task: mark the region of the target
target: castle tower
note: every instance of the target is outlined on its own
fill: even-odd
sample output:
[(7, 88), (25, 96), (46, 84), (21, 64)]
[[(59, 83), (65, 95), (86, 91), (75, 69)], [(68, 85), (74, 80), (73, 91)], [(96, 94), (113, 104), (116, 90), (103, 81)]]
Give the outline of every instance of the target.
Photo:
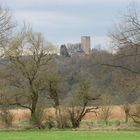
[(85, 53), (85, 54), (89, 54), (90, 52), (90, 48), (91, 50), (90, 46), (91, 48), (90, 41), (90, 36), (82, 36), (81, 39), (81, 43), (83, 50)]

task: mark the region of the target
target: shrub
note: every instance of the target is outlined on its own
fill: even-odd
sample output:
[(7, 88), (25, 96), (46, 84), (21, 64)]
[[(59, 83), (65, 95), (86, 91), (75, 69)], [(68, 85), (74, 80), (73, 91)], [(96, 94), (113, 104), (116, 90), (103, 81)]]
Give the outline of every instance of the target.
[(101, 113), (102, 111), (101, 116), (102, 120), (104, 121), (107, 126), (108, 124), (109, 118), (111, 114), (111, 111), (110, 106), (103, 106), (101, 109)]
[(1, 112), (0, 113), (0, 118), (2, 122), (2, 124), (3, 122), (6, 127), (11, 127), (12, 125), (13, 118), (13, 114), (6, 108), (2, 108)]
[(130, 116), (133, 120), (135, 123), (140, 124), (140, 104), (135, 104), (133, 108), (130, 109), (133, 111), (130, 112)]
[(131, 108), (130, 104), (126, 103), (125, 103), (122, 108), (124, 110), (125, 116), (125, 123), (128, 123), (129, 119), (129, 116)]
[(54, 120), (53, 116), (50, 115), (46, 117), (46, 121), (45, 126), (49, 129), (50, 129), (56, 126), (55, 120)]
[(38, 128), (41, 129), (45, 129), (45, 113), (44, 108), (38, 107), (35, 112), (34, 117), (32, 117), (31, 122), (33, 126)]
[(61, 129), (66, 128), (70, 128), (71, 127), (70, 118), (67, 112), (67, 109), (60, 107), (57, 114), (56, 113), (56, 117), (57, 127)]

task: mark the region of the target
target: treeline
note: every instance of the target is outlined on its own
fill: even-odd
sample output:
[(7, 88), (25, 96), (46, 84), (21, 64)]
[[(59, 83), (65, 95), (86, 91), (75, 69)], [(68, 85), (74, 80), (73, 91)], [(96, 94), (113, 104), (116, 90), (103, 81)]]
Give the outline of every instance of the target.
[[(0, 103), (2, 112), (1, 115), (5, 116), (10, 108), (17, 108), (19, 107), (29, 109), (31, 113), (31, 121), (34, 127), (44, 128), (44, 124), (42, 119), (43, 111), (47, 108), (53, 107), (55, 111), (56, 120), (58, 128), (64, 128), (68, 126), (68, 122), (70, 122), (72, 127), (75, 128), (79, 127), (80, 123), (86, 114), (90, 112), (95, 112), (101, 106), (116, 105), (124, 105), (126, 115), (126, 119), (130, 116), (134, 121), (139, 123), (140, 115), (139, 111), (140, 111), (139, 101), (140, 95), (140, 48), (139, 44), (140, 36), (140, 27), (139, 20), (133, 15), (127, 17), (128, 19), (121, 26), (117, 27), (110, 35), (115, 47), (115, 52), (111, 53), (107, 51), (99, 49), (94, 49), (89, 55), (81, 56), (75, 55), (71, 57), (65, 57), (57, 55), (57, 48), (53, 45), (45, 40), (41, 33), (35, 33), (31, 28), (26, 25), (24, 25), (22, 29), (18, 30), (17, 26), (13, 20), (9, 10), (2, 7), (0, 9), (0, 45), (1, 49), (0, 72)], [(127, 104), (136, 104), (135, 110), (131, 111)], [(52, 127), (51, 119), (49, 117), (50, 126)]]

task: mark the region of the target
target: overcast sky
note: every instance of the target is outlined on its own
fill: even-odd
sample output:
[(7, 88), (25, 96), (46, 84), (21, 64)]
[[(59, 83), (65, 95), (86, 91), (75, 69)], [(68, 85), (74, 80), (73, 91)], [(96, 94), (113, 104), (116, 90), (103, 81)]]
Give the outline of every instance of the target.
[[(91, 36), (92, 46), (93, 47), (94, 47), (99, 44), (100, 44), (104, 47), (108, 47), (108, 40), (107, 36), (109, 31), (112, 27), (114, 23), (118, 21), (121, 14), (125, 11), (127, 7), (130, 2), (130, 0), (0, 0), (1, 4), (9, 7), (12, 11), (15, 19), (20, 23), (24, 21), (31, 24), (32, 25), (34, 30), (37, 31), (42, 32), (48, 41), (52, 42), (52, 43), (60, 45), (60, 44), (72, 42), (72, 43), (76, 42), (80, 42), (80, 37), (83, 35), (87, 35)], [(140, 2), (136, 2), (139, 4)]]

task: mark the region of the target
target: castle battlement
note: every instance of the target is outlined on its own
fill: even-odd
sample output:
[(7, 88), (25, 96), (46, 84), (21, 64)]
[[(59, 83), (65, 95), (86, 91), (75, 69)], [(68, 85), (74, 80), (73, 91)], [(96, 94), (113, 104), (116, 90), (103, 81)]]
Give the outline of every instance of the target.
[(82, 36), (81, 39), (81, 43), (69, 43), (66, 45), (61, 45), (60, 52), (61, 55), (67, 54), (67, 55), (71, 56), (75, 54), (82, 55), (86, 54), (87, 55), (90, 53), (91, 49), (90, 36)]

